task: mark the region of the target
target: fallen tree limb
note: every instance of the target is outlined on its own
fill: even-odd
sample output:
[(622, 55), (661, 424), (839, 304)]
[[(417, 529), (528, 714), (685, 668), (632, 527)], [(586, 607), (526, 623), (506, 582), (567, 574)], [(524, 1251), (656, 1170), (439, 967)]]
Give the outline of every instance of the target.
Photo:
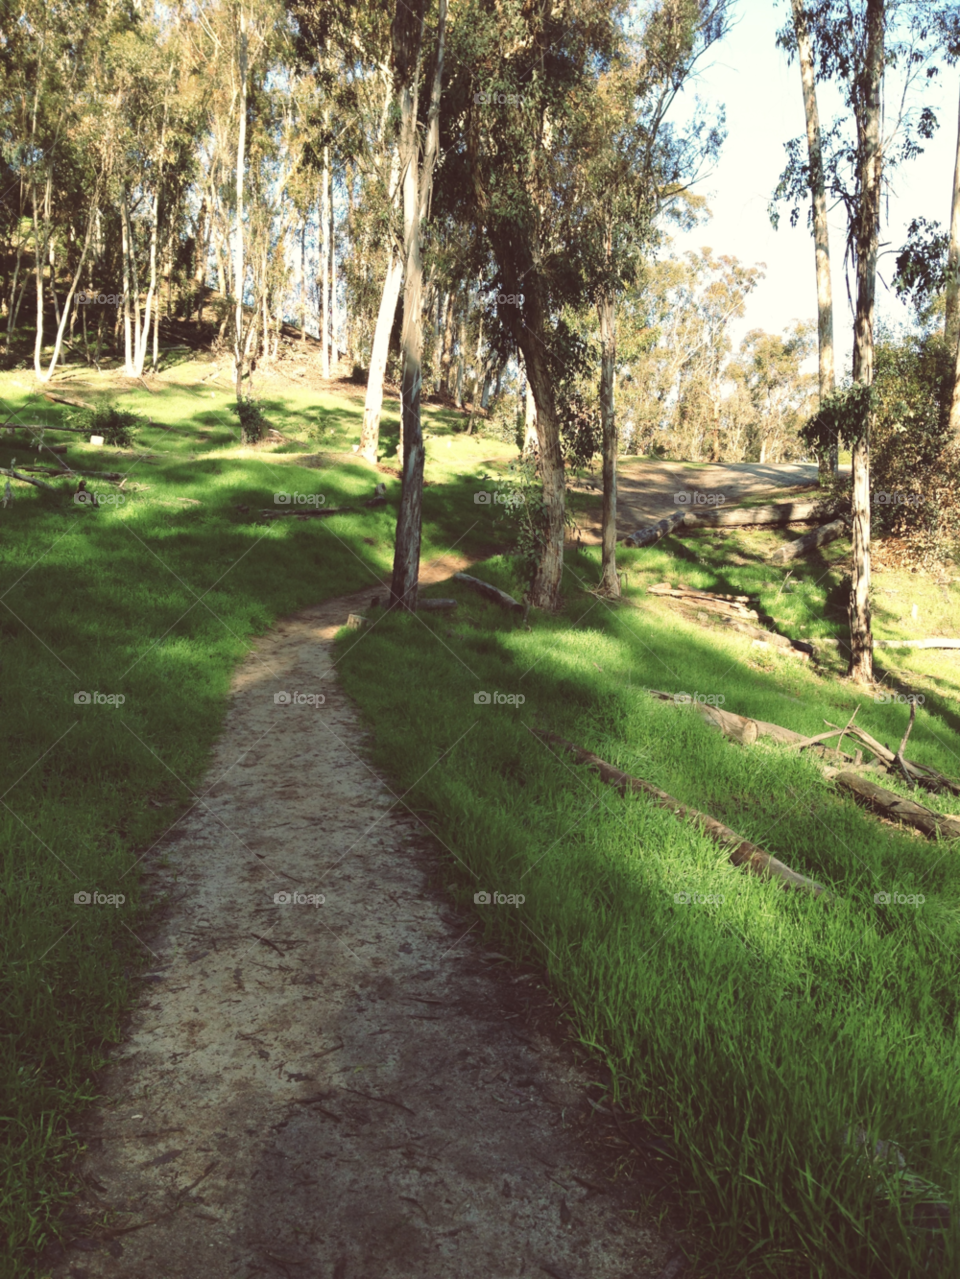
[(873, 647), (907, 647), (919, 649), (960, 649), (960, 639), (954, 638), (933, 638), (935, 639), (911, 640), (873, 640)]
[(833, 774), (833, 780), (837, 786), (863, 801), (871, 808), (892, 819), (901, 821), (921, 831), (931, 839), (940, 835), (947, 839), (960, 839), (960, 817), (939, 814), (925, 807), (883, 788), (852, 770), (845, 770)]
[(544, 741), (554, 743), (573, 755), (578, 762), (594, 769), (605, 783), (614, 786), (623, 796), (629, 791), (646, 795), (683, 822), (700, 827), (703, 833), (727, 850), (732, 863), (762, 877), (779, 881), (783, 887), (811, 892), (815, 896), (831, 897), (822, 885), (796, 872), (712, 817), (682, 804), (650, 783), (621, 771), (598, 757), (555, 734), (541, 730), (529, 730)]
[(776, 632), (766, 630), (734, 617), (722, 617), (722, 621), (726, 625), (761, 642), (769, 643), (783, 651), (799, 657), (810, 657), (814, 651), (813, 646), (803, 641), (794, 641)]
[(478, 593), (492, 600), (507, 609), (515, 611), (522, 611), (524, 606), (512, 596), (488, 583), (462, 572), (457, 572), (453, 579), (461, 582)]
[(0, 468), (0, 474), (8, 477), (15, 478), (21, 481), (56, 494), (59, 490), (41, 480), (32, 478), (13, 469), (5, 468)]
[(321, 518), (354, 511), (353, 507), (346, 506), (337, 508), (322, 508), (306, 510), (295, 509), (279, 511), (268, 508), (262, 509), (260, 513), (262, 518), (271, 519), (288, 517), (311, 518)]
[(418, 600), (417, 607), (417, 612), (433, 612), (452, 611), (458, 608), (458, 601), (451, 599), (432, 599), (430, 600)]
[(810, 533), (781, 547), (771, 555), (769, 562), (773, 564), (781, 564), (806, 554), (843, 536), (847, 531), (846, 523), (842, 518), (821, 526)]
[(88, 402), (78, 399), (55, 394), (45, 390), (42, 394), (49, 400), (58, 403), (62, 403), (72, 407), (88, 410), (92, 410), (96, 407)]
[(691, 597), (697, 599), (717, 600), (735, 603), (749, 603), (749, 595), (736, 595), (716, 593), (681, 585), (675, 588), (666, 583), (659, 583), (648, 587), (647, 594), (664, 595), (679, 597)]
[(637, 530), (624, 539), (623, 545), (627, 547), (643, 547), (654, 544), (683, 524), (688, 513), (681, 511), (675, 511), (669, 516), (652, 525)]

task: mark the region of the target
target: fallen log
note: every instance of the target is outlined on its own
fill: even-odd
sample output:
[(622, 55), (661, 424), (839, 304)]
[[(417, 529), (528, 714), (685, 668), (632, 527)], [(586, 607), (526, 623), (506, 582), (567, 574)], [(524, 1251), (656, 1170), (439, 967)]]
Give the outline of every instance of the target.
[(698, 606), (707, 611), (725, 615), (733, 614), (756, 619), (759, 615), (755, 610), (746, 607), (747, 597), (738, 598), (732, 597), (714, 596), (707, 592), (697, 592), (671, 588), (664, 585), (648, 587), (647, 593), (658, 597), (674, 599), (682, 604)]
[(462, 572), (454, 574), (454, 580), (460, 581), (471, 589), (510, 610), (517, 611), (523, 611), (524, 606), (509, 594), (488, 583)]
[(687, 513), (682, 511), (675, 511), (669, 516), (652, 525), (637, 530), (625, 538), (623, 542), (623, 546), (638, 548), (654, 544), (683, 524)]
[[(89, 428), (72, 427), (61, 425), (55, 425), (48, 423), (17, 423), (16, 429), (45, 432), (47, 431), (72, 433), (85, 435), (91, 433)], [(8, 431), (15, 428), (7, 427)]]
[(711, 592), (681, 585), (675, 588), (666, 583), (659, 583), (648, 587), (647, 593), (659, 595), (667, 595), (677, 597), (690, 597), (698, 599), (718, 600), (735, 603), (748, 603), (750, 597), (746, 595), (734, 595)]
[(776, 632), (766, 630), (734, 617), (722, 617), (723, 624), (762, 643), (768, 643), (782, 651), (798, 657), (806, 658), (812, 655), (814, 651), (813, 646), (803, 641), (794, 641)]
[(692, 705), (710, 725), (717, 728), (727, 736), (745, 745), (749, 745), (756, 741), (759, 734), (758, 726), (754, 721), (699, 701), (693, 701), (688, 694), (681, 693), (673, 694), (663, 692), (658, 690), (648, 689), (649, 694), (659, 699), (681, 705)]
[(888, 647), (895, 648), (906, 647), (920, 649), (960, 649), (960, 639), (952, 638), (940, 638), (938, 639), (908, 640), (873, 640), (873, 647)]
[(822, 526), (810, 533), (781, 547), (771, 555), (769, 562), (773, 564), (781, 564), (804, 555), (843, 536), (847, 531), (845, 520), (839, 519)]
[(23, 451), (36, 452), (48, 452), (54, 454), (65, 454), (69, 446), (65, 444), (53, 445), (15, 441), (3, 441), (5, 447)]
[(88, 402), (78, 399), (55, 394), (48, 391), (43, 392), (44, 397), (53, 402), (65, 404), (72, 407), (88, 410), (92, 410), (96, 407)]
[(337, 508), (322, 508), (306, 510), (296, 509), (278, 511), (268, 508), (262, 509), (260, 513), (262, 518), (271, 519), (287, 517), (310, 518), (321, 518), (354, 511), (353, 507), (346, 506)]
[(799, 874), (709, 815), (682, 804), (650, 783), (621, 771), (593, 754), (550, 732), (530, 729), (541, 740), (557, 744), (574, 756), (578, 762), (594, 769), (605, 783), (614, 786), (623, 796), (629, 791), (644, 794), (682, 821), (700, 827), (704, 834), (726, 849), (732, 863), (762, 877), (779, 881), (783, 887), (807, 891), (830, 900), (830, 895), (822, 885)]
[(818, 502), (809, 501), (750, 507), (718, 508), (703, 512), (690, 512), (685, 516), (684, 523), (686, 527), (735, 527), (755, 525), (779, 525), (812, 521), (818, 518)]
[(430, 600), (418, 600), (417, 607), (417, 612), (431, 612), (452, 611), (458, 608), (458, 601), (451, 599), (432, 599)]
[(32, 478), (13, 469), (5, 468), (0, 468), (0, 474), (8, 477), (17, 479), (39, 488), (55, 493), (62, 491), (53, 486), (37, 479)]
[(836, 785), (864, 802), (871, 808), (892, 819), (900, 821), (922, 831), (927, 837), (934, 838), (940, 835), (947, 839), (960, 839), (960, 817), (939, 814), (925, 807), (883, 788), (852, 770), (844, 770), (833, 774), (833, 780)]

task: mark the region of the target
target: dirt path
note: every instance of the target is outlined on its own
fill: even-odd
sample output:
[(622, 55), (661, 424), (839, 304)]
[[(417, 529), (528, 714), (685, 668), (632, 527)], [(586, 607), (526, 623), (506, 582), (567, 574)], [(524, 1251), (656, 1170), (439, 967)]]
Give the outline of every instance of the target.
[[(296, 1276), (306, 1279), (517, 1279), (641, 1279), (659, 1273), (669, 1249), (653, 1227), (637, 1223), (637, 1185), (610, 1181), (611, 1155), (601, 1155), (585, 1094), (592, 1078), (577, 1065), (543, 991), (476, 942), (475, 920), (455, 918), (436, 880), (443, 864), (414, 816), (363, 760), (365, 732), (332, 666), (331, 639), (351, 609), (370, 601), (371, 590), (317, 606), (285, 620), (259, 642), (237, 674), (226, 726), (198, 801), (148, 859), (145, 884), (170, 898), (146, 941), (156, 958), (123, 1040), (97, 1084), (105, 1098), (84, 1116), (83, 1194), (70, 1213), (76, 1236), (67, 1248), (51, 1246), (40, 1273), (59, 1279), (213, 1279)], [(279, 691), (324, 697), (323, 705), (274, 703)], [(280, 892), (324, 897), (323, 905), (274, 901)], [(454, 571), (450, 564), (433, 569), (438, 581)]]
[[(652, 523), (687, 504), (691, 510), (707, 510), (718, 504), (734, 504), (746, 496), (815, 483), (817, 479), (817, 464), (735, 464), (695, 465), (679, 462), (655, 462), (643, 461), (618, 465), (617, 524), (621, 537)], [(589, 545), (600, 541), (600, 510), (581, 522), (582, 531), (581, 540)], [(584, 487), (584, 491), (603, 491), (599, 478)], [(678, 500), (679, 493), (685, 495), (688, 501)]]

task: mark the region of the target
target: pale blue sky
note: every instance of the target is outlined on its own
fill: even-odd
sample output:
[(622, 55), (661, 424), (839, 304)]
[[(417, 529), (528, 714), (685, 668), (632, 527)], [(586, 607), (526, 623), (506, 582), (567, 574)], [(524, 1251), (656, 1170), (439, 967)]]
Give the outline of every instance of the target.
[[(707, 197), (714, 217), (694, 232), (674, 235), (674, 252), (709, 246), (717, 254), (731, 254), (747, 264), (766, 262), (766, 277), (748, 300), (746, 316), (731, 330), (735, 345), (751, 327), (780, 333), (793, 319), (816, 319), (816, 289), (812, 238), (803, 216), (792, 230), (783, 205), (779, 231), (772, 230), (766, 209), (785, 161), (784, 142), (805, 132), (799, 69), (775, 45), (775, 34), (789, 12), (789, 5), (765, 0), (739, 0), (735, 30), (714, 52), (695, 88), (704, 99), (726, 104), (728, 137), (716, 169), (695, 188)], [(889, 205), (885, 202), (881, 240), (899, 249), (909, 220), (920, 215), (948, 226), (956, 142), (960, 75), (956, 67), (944, 69), (939, 86), (923, 92), (940, 117), (941, 127), (922, 155), (896, 173)], [(831, 249), (838, 372), (849, 372), (852, 324), (842, 269), (845, 226), (842, 208), (831, 214)], [(879, 314), (892, 321), (909, 319), (910, 312), (878, 282)], [(821, 94), (820, 108), (822, 124), (831, 120), (837, 99)], [(880, 273), (890, 284), (894, 258), (881, 258)]]

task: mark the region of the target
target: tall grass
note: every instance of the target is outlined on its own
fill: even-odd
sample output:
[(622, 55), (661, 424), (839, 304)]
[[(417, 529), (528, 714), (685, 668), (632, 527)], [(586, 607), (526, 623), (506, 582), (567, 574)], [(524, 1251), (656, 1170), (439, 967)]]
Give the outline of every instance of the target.
[[(960, 1083), (956, 1020), (960, 972), (960, 849), (921, 840), (878, 822), (830, 790), (811, 760), (764, 745), (741, 749), (707, 728), (693, 711), (650, 698), (644, 687), (724, 696), (726, 707), (813, 733), (854, 709), (856, 691), (780, 660), (758, 670), (747, 640), (705, 633), (657, 609), (611, 608), (576, 590), (578, 576), (595, 580), (596, 562), (585, 553), (571, 561), (566, 613), (527, 629), (463, 593), (456, 625), (387, 617), (359, 641), (343, 639), (340, 667), (347, 687), (375, 725), (377, 760), (447, 846), (456, 894), (500, 948), (541, 967), (571, 1007), (577, 1033), (611, 1068), (616, 1096), (671, 1140), (678, 1160), (677, 1187), (703, 1242), (696, 1274), (892, 1276), (956, 1273), (957, 1241), (914, 1228), (915, 1201), (956, 1200), (960, 1184)], [(622, 798), (532, 734), (546, 726), (722, 820), (793, 867), (831, 887), (833, 904), (784, 892), (733, 867), (714, 843), (641, 797)], [(957, 741), (930, 706), (920, 712), (912, 754), (951, 773)], [(901, 733), (907, 709), (865, 700), (859, 717), (878, 738)], [(881, 1139), (899, 1147), (907, 1167), (867, 1156)], [(499, 559), (480, 574), (514, 590), (510, 562)], [(523, 704), (476, 704), (477, 691), (525, 696)], [(521, 905), (474, 902), (478, 891), (525, 898)], [(877, 893), (924, 897), (923, 906), (878, 903)], [(842, 1138), (863, 1128), (868, 1145)]]

